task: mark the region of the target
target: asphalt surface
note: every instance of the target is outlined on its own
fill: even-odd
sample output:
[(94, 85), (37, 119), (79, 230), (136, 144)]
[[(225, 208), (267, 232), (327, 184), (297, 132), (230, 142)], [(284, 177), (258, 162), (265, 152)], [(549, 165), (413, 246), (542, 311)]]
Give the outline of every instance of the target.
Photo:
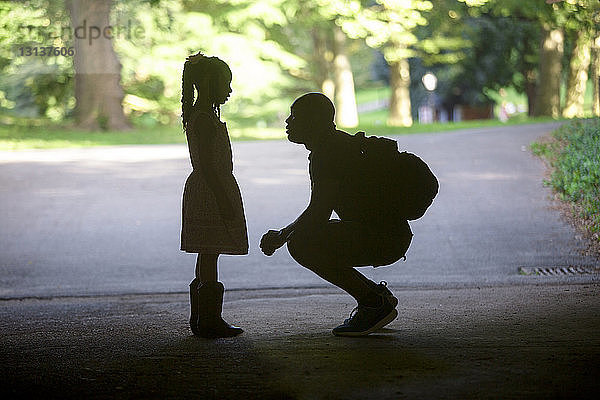
[(12, 398), (201, 398), (229, 399), (246, 398), (318, 399), (377, 398), (593, 398), (598, 390), (599, 335), (598, 274), (521, 275), (518, 267), (598, 267), (598, 260), (582, 255), (585, 244), (552, 206), (549, 190), (543, 186), (544, 165), (527, 150), (532, 141), (555, 128), (555, 123), (397, 137), (400, 147), (420, 155), (438, 176), (441, 188), (435, 203), (421, 220), (410, 222), (415, 236), (406, 261), (378, 269), (362, 268), (369, 277), (386, 280), (398, 297), (400, 316), (383, 332), (364, 339), (335, 338), (329, 331), (343, 320), (354, 306), (350, 298), (295, 264), (284, 248), (267, 258), (258, 250), (258, 240), (267, 229), (284, 227), (304, 209), (309, 196), (306, 149), (283, 141), (234, 143), (235, 173), (244, 195), (251, 251), (246, 257), (221, 257), (220, 277), (227, 287), (224, 315), (247, 330), (240, 338), (211, 341), (192, 337), (187, 326), (187, 286), (193, 275), (194, 256), (179, 251), (180, 205), (183, 184), (190, 169), (185, 146), (132, 146), (0, 153), (0, 363), (2, 367), (0, 396)]
[[(193, 277), (195, 255), (179, 252), (181, 194), (190, 166), (185, 145), (118, 147), (0, 153), (0, 220), (0, 298), (46, 297), (50, 296), (182, 292)], [(583, 245), (573, 230), (551, 206), (549, 189), (543, 186), (544, 165), (528, 151), (529, 143), (553, 128), (555, 123), (424, 135), (398, 136), (399, 147), (420, 155), (428, 163), (440, 180), (440, 193), (424, 218), (410, 223), (414, 236), (406, 261), (375, 270), (368, 268), (364, 272), (377, 280), (386, 279), (393, 287), (435, 287), (520, 284), (535, 280), (518, 275), (519, 266), (546, 267), (595, 264), (595, 260), (580, 256)], [(324, 287), (324, 283), (310, 272), (297, 266), (284, 247), (271, 257), (263, 256), (258, 247), (260, 236), (269, 229), (282, 227), (294, 220), (307, 205), (310, 190), (307, 169), (307, 151), (301, 146), (284, 141), (234, 142), (235, 172), (244, 197), (249, 233), (250, 253), (247, 257), (225, 256), (221, 257), (221, 278), (228, 289)], [(580, 279), (562, 276), (557, 281)]]
[(525, 286), (470, 289), (395, 290), (401, 315), (385, 331), (365, 338), (340, 338), (332, 335), (329, 330), (342, 321), (353, 306), (348, 297), (330, 290), (266, 290), (228, 293), (223, 314), (246, 330), (239, 338), (206, 340), (193, 337), (186, 326), (187, 298), (183, 294), (120, 296), (16, 301), (0, 308), (2, 322), (0, 356), (2, 371), (1, 398), (91, 399), (397, 399), (596, 399), (599, 388), (600, 306), (597, 301), (598, 285), (529, 285)]

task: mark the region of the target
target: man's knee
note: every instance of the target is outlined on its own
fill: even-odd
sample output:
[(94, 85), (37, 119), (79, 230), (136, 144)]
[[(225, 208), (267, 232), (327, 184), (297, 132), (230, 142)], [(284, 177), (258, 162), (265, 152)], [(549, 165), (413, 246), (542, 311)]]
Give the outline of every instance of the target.
[(328, 242), (326, 230), (314, 229), (316, 230), (304, 230), (294, 232), (287, 243), (288, 251), (294, 260), (304, 267), (316, 272), (338, 267), (335, 256), (335, 248), (331, 247), (330, 239)]
[(348, 258), (351, 252), (348, 247), (356, 247), (357, 243), (342, 232), (342, 226), (336, 223), (331, 223), (319, 229), (297, 231), (292, 234), (287, 244), (289, 252), (293, 259), (301, 265), (317, 273), (329, 270), (336, 270), (342, 267), (351, 267), (356, 265), (353, 260)]

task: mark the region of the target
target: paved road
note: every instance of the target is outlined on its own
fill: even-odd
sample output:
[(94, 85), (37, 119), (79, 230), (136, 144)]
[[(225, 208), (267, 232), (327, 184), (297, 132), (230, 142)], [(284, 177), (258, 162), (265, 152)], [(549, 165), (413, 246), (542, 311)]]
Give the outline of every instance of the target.
[[(180, 206), (182, 188), (190, 168), (185, 145), (160, 145), (0, 153), (0, 298), (11, 298), (136, 293), (175, 293), (185, 291), (193, 273), (194, 255), (179, 252)], [(388, 267), (364, 270), (370, 277), (387, 280), (392, 287), (438, 287), (513, 285), (546, 282), (577, 282), (595, 280), (595, 276), (555, 277), (531, 277), (518, 275), (518, 266), (539, 266), (594, 265), (597, 261), (581, 255), (582, 245), (572, 228), (551, 207), (548, 189), (543, 186), (544, 165), (527, 150), (531, 142), (554, 128), (554, 123), (397, 137), (400, 147), (418, 154), (427, 161), (440, 180), (440, 194), (423, 219), (411, 223), (415, 236), (406, 261)], [(245, 201), (251, 250), (248, 257), (222, 257), (221, 278), (229, 289), (296, 288), (325, 286), (323, 282), (294, 263), (284, 248), (272, 257), (264, 257), (257, 248), (260, 237), (267, 229), (283, 227), (303, 210), (308, 201), (307, 151), (302, 147), (283, 141), (235, 142), (235, 170)]]
[(399, 300), (399, 317), (383, 332), (360, 339), (334, 337), (329, 331), (354, 307), (352, 299), (294, 264), (284, 249), (271, 258), (260, 255), (256, 244), (265, 229), (282, 226), (302, 210), (309, 196), (305, 149), (283, 142), (235, 143), (236, 172), (245, 199), (252, 251), (248, 257), (223, 257), (222, 278), (230, 290), (225, 295), (224, 316), (246, 329), (242, 337), (212, 341), (193, 338), (187, 325), (188, 301), (186, 291), (195, 256), (179, 252), (180, 195), (189, 167), (185, 146), (148, 146), (0, 153), (0, 333), (1, 397), (14, 399), (38, 397), (67, 399), (162, 398), (245, 399), (393, 399), (404, 398), (493, 399), (596, 398), (599, 389), (597, 360), (600, 355), (600, 317), (597, 276), (553, 277), (520, 276), (518, 266), (596, 265), (598, 261), (579, 255), (583, 245), (550, 204), (548, 190), (542, 186), (544, 166), (527, 151), (528, 143), (555, 127), (551, 124), (398, 137), (399, 145), (424, 157), (442, 182), (439, 197), (423, 219), (412, 223), (415, 238), (406, 262), (366, 272), (377, 279), (387, 279)]
[(33, 399), (43, 394), (43, 399), (295, 399), (299, 400), (498, 399), (597, 399), (600, 349), (600, 305), (597, 300), (598, 284), (584, 285), (534, 285), (472, 289), (398, 290), (400, 317), (382, 333), (363, 338), (340, 338), (332, 335), (329, 330), (342, 320), (353, 306), (351, 298), (327, 289), (302, 291), (274, 290), (229, 293), (223, 310), (229, 319), (244, 327), (246, 333), (234, 339), (202, 340), (192, 336), (186, 323), (188, 300), (185, 294), (120, 296), (8, 301), (0, 309), (0, 364), (3, 368), (0, 383), (0, 396), (5, 399)]

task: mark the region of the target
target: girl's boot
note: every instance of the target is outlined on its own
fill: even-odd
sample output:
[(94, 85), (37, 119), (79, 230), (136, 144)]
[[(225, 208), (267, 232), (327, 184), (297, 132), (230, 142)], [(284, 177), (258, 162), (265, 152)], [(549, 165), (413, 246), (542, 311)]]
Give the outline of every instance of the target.
[[(243, 332), (242, 328), (235, 327), (224, 321), (221, 316), (224, 290), (222, 283), (218, 282), (206, 282), (198, 285), (197, 290), (197, 321), (196, 328), (192, 330), (195, 335), (207, 338), (230, 337), (237, 336)], [(191, 316), (194, 317), (193, 311)]]

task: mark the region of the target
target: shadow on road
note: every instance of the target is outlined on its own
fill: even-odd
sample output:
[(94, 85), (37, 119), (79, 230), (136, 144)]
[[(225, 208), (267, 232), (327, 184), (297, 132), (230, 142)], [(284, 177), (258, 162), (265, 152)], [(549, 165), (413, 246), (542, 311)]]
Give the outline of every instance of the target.
[(364, 338), (341, 338), (332, 336), (330, 330), (337, 323), (346, 298), (333, 294), (318, 294), (285, 298), (263, 297), (226, 303), (226, 314), (247, 330), (240, 338), (208, 340), (192, 337), (186, 322), (187, 300), (185, 295), (142, 296), (13, 301), (3, 302), (0, 311), (0, 363), (3, 367), (0, 394), (4, 398), (29, 398), (43, 394), (45, 398), (69, 398), (338, 399), (458, 398), (464, 399), (507, 398), (593, 398), (599, 389), (600, 311), (596, 298), (597, 285), (571, 285), (559, 287), (539, 286), (475, 289), (399, 291), (401, 317), (384, 332)]

